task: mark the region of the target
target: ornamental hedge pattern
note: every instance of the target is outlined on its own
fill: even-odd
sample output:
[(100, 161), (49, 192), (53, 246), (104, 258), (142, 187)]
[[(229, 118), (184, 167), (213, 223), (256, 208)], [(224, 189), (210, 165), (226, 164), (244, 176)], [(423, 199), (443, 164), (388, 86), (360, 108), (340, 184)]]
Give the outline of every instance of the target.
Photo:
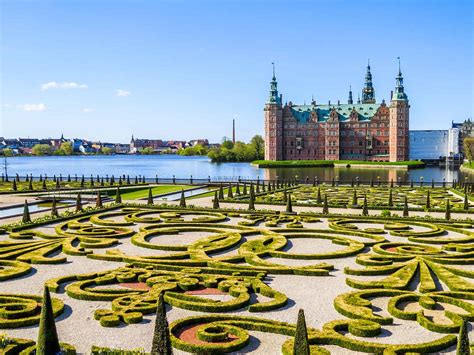
[[(296, 321), (288, 323), (264, 317), (266, 313), (299, 306), (284, 293), (272, 286), (272, 279), (279, 276), (317, 278), (322, 282), (336, 273), (335, 263), (343, 271), (346, 284), (352, 290), (334, 297), (333, 306), (340, 316), (317, 329), (306, 325), (311, 353), (328, 354), (327, 345), (359, 352), (389, 354), (411, 352), (419, 353), (443, 351), (455, 345), (464, 321), (474, 321), (474, 253), (474, 223), (471, 219), (453, 220), (390, 217), (350, 216), (272, 211), (198, 208), (189, 205), (185, 207), (121, 204), (50, 221), (50, 225), (34, 222), (19, 229), (8, 228), (0, 240), (0, 283), (32, 278), (37, 264), (47, 267), (55, 267), (68, 262), (70, 257), (110, 262), (110, 270), (73, 274), (50, 279), (45, 283), (51, 292), (63, 295), (64, 302), (53, 296), (54, 316), (59, 316), (70, 298), (81, 302), (102, 301), (103, 305), (88, 315), (102, 327), (116, 327), (117, 332), (128, 325), (144, 323), (144, 317), (155, 313), (160, 294), (169, 306), (188, 311), (189, 316), (171, 322), (169, 328), (173, 347), (188, 352), (213, 354), (244, 351), (255, 331), (282, 335), (288, 337), (280, 349), (283, 354), (293, 354)], [(276, 203), (291, 198), (294, 203), (310, 203), (327, 194), (330, 205), (353, 203), (355, 187), (358, 205), (366, 196), (369, 206), (375, 206), (390, 198), (394, 208), (401, 207), (406, 194), (420, 198), (414, 208), (422, 208), (424, 194), (429, 189), (430, 208), (440, 208), (449, 194), (454, 209), (458, 201), (444, 188), (384, 187), (385, 195), (376, 187), (321, 186), (264, 187), (246, 186), (237, 190), (255, 193), (257, 203), (270, 199)], [(0, 294), (0, 328), (37, 326), (41, 309), (41, 296), (8, 294)], [(399, 321), (408, 321), (433, 333), (430, 342), (392, 344), (380, 338), (384, 328)], [(9, 337), (7, 332), (0, 344), (0, 353), (33, 353), (35, 341)], [(293, 244), (304, 239), (317, 247), (301, 252), (292, 251)], [(122, 350), (102, 347), (99, 338), (91, 353), (128, 353)], [(127, 243), (140, 252), (123, 251), (119, 246)], [(321, 242), (332, 246), (329, 251), (317, 250)], [(381, 314), (378, 300), (386, 300), (386, 309)], [(234, 193), (231, 200), (245, 199), (246, 194)], [(64, 345), (64, 352), (75, 353), (73, 345)], [(139, 349), (130, 349), (130, 353), (144, 353)]]

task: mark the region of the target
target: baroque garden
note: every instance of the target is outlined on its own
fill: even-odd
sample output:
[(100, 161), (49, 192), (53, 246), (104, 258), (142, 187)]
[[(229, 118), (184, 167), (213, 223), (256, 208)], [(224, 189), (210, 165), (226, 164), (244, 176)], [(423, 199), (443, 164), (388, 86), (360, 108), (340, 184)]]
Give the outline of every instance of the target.
[[(224, 353), (229, 352), (302, 354), (384, 353), (469, 352), (468, 323), (474, 320), (474, 189), (472, 184), (462, 183), (449, 184), (418, 181), (401, 185), (396, 182), (370, 182), (268, 181), (238, 182), (224, 184), (188, 181), (179, 186), (176, 180), (165, 183), (137, 178), (60, 178), (22, 179), (18, 178), (0, 181), (0, 198), (15, 203), (38, 197), (45, 199), (51, 208), (32, 214), (30, 203), (25, 204), (23, 215), (4, 219), (0, 237), (0, 353), (15, 354), (48, 353), (59, 342), (61, 352), (108, 354), (169, 353), (171, 343), (174, 353)], [(184, 193), (197, 188), (200, 193), (186, 198)], [(74, 201), (63, 205), (67, 194)]]

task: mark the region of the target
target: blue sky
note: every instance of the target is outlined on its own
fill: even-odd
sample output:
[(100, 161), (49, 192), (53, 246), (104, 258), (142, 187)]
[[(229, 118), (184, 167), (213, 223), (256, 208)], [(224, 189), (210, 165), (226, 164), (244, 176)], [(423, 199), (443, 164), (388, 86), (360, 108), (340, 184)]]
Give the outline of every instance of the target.
[(310, 102), (312, 93), (318, 102), (346, 100), (350, 83), (356, 98), (363, 85), (367, 58), (370, 58), (377, 101), (387, 99), (395, 84), (397, 57), (401, 57), (406, 91), (411, 103), (411, 129), (446, 129), (452, 120), (460, 121), (473, 116), (473, 2), (469, 0), (395, 0), (391, 1), (293, 0), (204, 0), (200, 1), (170, 0), (0, 0), (1, 59), (0, 94), (1, 105), (0, 136), (15, 137), (56, 137), (60, 135), (110, 141), (128, 141), (132, 133), (137, 137), (176, 139), (209, 138), (212, 142), (231, 135), (232, 118), (237, 114), (237, 138), (246, 141), (256, 133), (263, 134), (263, 106), (267, 98), (271, 76), (271, 62), (275, 60), (279, 87), (284, 99), (296, 103)]

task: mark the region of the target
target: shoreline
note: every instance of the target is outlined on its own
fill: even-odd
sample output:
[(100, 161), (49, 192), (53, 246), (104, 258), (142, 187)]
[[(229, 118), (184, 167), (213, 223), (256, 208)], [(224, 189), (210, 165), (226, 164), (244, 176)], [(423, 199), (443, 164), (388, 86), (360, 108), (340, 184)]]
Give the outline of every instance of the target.
[(356, 168), (365, 169), (369, 168), (380, 169), (399, 169), (406, 170), (426, 167), (424, 162), (418, 161), (390, 162), (379, 162), (357, 161), (343, 161), (345, 160), (337, 161), (304, 160), (298, 161), (269, 161), (261, 160), (251, 162), (251, 165), (260, 168), (286, 168), (319, 167), (348, 168)]

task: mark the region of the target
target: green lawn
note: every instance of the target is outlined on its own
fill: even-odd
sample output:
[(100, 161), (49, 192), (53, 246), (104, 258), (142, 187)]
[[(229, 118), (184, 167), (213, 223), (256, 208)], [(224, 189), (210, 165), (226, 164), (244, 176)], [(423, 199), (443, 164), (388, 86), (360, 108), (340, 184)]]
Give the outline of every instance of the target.
[[(162, 185), (160, 186), (156, 186), (152, 188), (152, 192), (154, 196), (161, 194), (174, 192), (178, 191), (185, 190), (195, 187), (194, 186), (182, 185)], [(136, 199), (145, 198), (148, 196), (149, 187), (144, 188), (137, 191), (129, 192), (122, 192), (121, 196), (123, 200), (132, 200)], [(114, 197), (114, 195), (111, 196)]]
[(466, 169), (470, 169), (474, 171), (474, 162), (470, 163), (469, 162), (465, 162), (464, 164), (463, 162), (463, 167), (468, 168)]

